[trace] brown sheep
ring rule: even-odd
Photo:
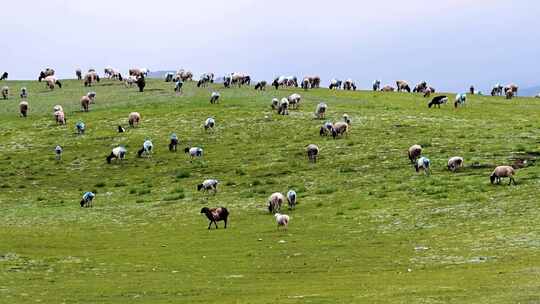
[[[419,145],[415,144],[408,149],[408,156],[412,164],[413,163],[416,161],[416,159],[420,157],[422,153],[422,147]]]
[[[511,183],[513,182],[515,186],[517,184],[516,183],[514,179],[515,170],[510,166],[499,166],[494,169],[494,170],[490,176],[491,185],[497,182],[497,184],[500,184],[502,178],[507,177],[510,179],[509,185],[513,184]]]
[[[505,88],[505,93],[506,99],[512,99],[514,96],[514,92],[510,89],[506,90]]]
[[[89,110],[89,105],[91,101],[90,96],[89,98],[86,94],[85,96],[82,96],[80,100],[82,108],[84,112],[88,112]]]
[[[306,151],[308,159],[311,162],[316,163],[318,154],[319,154],[319,150],[318,146],[314,144],[311,144],[307,146]]]
[[[514,84],[510,84],[506,86],[505,85],[504,90],[505,94],[508,96],[507,92],[510,91],[513,93],[512,96],[517,96],[518,90],[519,87],[516,85]]]
[[[346,135],[349,129],[349,125],[345,122],[343,122],[339,121],[341,122],[337,122],[333,125],[332,134],[332,135],[334,139],[338,136]]]
[[[229,214],[228,210],[224,207],[210,208],[205,207],[201,209],[200,213],[206,215],[210,222],[209,221],[208,229],[211,229],[212,222],[213,224],[214,222],[216,229],[218,229],[217,222],[220,221],[224,221],[224,229],[228,228],[227,227],[227,222]]]
[[[21,101],[19,105],[20,113],[22,117],[27,117],[27,114],[29,106],[27,101]]]
[[[128,122],[130,126],[130,127],[134,127],[138,125],[141,119],[141,115],[137,112],[131,112],[128,117]]]
[[[268,200],[267,205],[268,209],[270,213],[274,213],[279,212],[282,205],[285,201],[285,197],[282,193],[276,192],[271,195]]]
[[[409,84],[406,81],[402,80],[398,80],[397,82],[396,80],[397,91],[400,92],[404,90],[410,93],[411,91]]]
[[[386,92],[392,92],[396,89],[395,88],[389,85],[385,85],[381,90],[381,91]]]

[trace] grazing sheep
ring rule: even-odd
[[[4,86],[3,88],[2,86],[1,93],[4,100],[7,99],[8,99],[9,95],[9,88],[8,86]]]
[[[142,75],[138,76],[138,77],[136,81],[138,89],[139,87],[139,92],[143,92],[146,85],[145,77]]]
[[[301,101],[301,95],[295,93],[291,95],[286,99],[288,99],[289,105],[291,109],[298,109],[299,106]]]
[[[141,119],[141,115],[137,112],[131,112],[128,117],[128,122],[130,127],[134,127],[139,125]]]
[[[492,88],[491,92],[491,96],[501,96],[503,92],[503,86],[499,84],[497,84]]]
[[[418,172],[421,170],[423,170],[426,175],[429,175],[430,173],[430,161],[428,158],[424,157],[421,157],[416,160],[415,167],[416,172]]]
[[[39,82],[41,82],[41,80],[46,78],[48,76],[53,76],[55,73],[54,69],[48,68],[44,69],[46,70],[40,72],[38,79]]]
[[[147,75],[149,72],[149,70],[145,68],[130,68],[128,72],[129,76],[137,76],[135,77],[142,76],[147,76]]]
[[[289,190],[287,193],[287,199],[289,207],[289,209],[294,209],[296,205],[297,201],[297,195],[295,191],[293,190]]]
[[[412,163],[413,163],[421,156],[422,152],[422,148],[420,145],[416,144],[414,145],[412,145],[408,150],[408,156],[411,162]]]
[[[230,76],[224,76],[223,79],[223,84],[225,88],[230,88],[231,84],[231,80],[232,81]]]
[[[203,156],[203,149],[198,147],[186,147],[184,150],[185,153],[189,153],[190,159],[190,163],[195,157],[199,158]]]
[[[59,88],[62,88],[62,85],[60,81],[55,78],[57,77],[50,75],[52,76],[46,76],[44,79],[46,83],[46,86],[51,90],[53,90],[55,87],[56,84]]]
[[[100,81],[99,75],[94,71],[96,70],[89,70],[89,72],[85,74],[84,79],[84,85],[85,87],[89,87],[96,83]]]
[[[124,83],[126,87],[132,87],[137,81],[138,77],[136,76],[131,75],[129,76],[124,78]]]
[[[318,146],[314,144],[311,144],[307,146],[306,151],[308,159],[311,162],[316,163],[319,152],[319,150]]]
[[[332,123],[330,122],[325,122],[320,128],[320,133],[319,131],[320,136],[327,136],[330,134],[332,134],[333,128],[334,128]]]
[[[351,90],[355,91],[357,87],[356,86],[355,82],[351,79],[347,79],[344,83],[343,85],[343,89],[346,90]]]
[[[224,221],[224,229],[228,228],[227,227],[227,222],[229,214],[228,210],[224,207],[212,208],[203,207],[200,212],[201,214],[205,214],[207,218],[208,218],[210,222],[208,226],[209,231],[211,228],[212,223],[214,223],[216,228],[217,229],[218,229],[217,222],[220,221]]]
[[[455,171],[463,166],[464,161],[462,157],[454,156],[456,157],[451,157],[448,161],[448,162],[447,166],[449,171],[455,172]]]
[[[76,126],[77,132],[79,135],[83,135],[85,132],[85,126],[84,122],[80,121],[78,122],[77,122]]]
[[[305,90],[306,92],[310,87],[310,82],[308,78],[304,78],[301,83],[301,88]]]
[[[332,136],[334,139],[338,136],[346,135],[348,131],[349,127],[349,125],[345,122],[336,122],[333,126],[332,132]]]
[[[215,125],[215,121],[214,118],[210,117],[206,119],[204,125],[205,130],[212,129],[212,131]]]
[[[374,80],[372,87],[373,91],[378,91],[380,89],[381,81],[379,80]]]
[[[216,194],[218,189],[217,189],[219,182],[215,179],[207,179],[202,182],[202,183],[197,185],[197,190],[200,191],[202,190],[204,192],[212,191],[214,195]]]
[[[23,100],[19,104],[19,108],[21,117],[27,117],[27,114],[29,106],[28,102]]]
[[[89,105],[91,101],[90,96],[89,98],[86,94],[85,96],[82,96],[80,100],[81,104],[81,106],[84,112],[88,112],[89,110]]]
[[[174,91],[178,94],[182,94],[182,91],[183,83],[181,79],[179,79],[175,82],[175,86]]]
[[[104,73],[105,77],[109,78],[113,78],[112,77],[114,73],[114,69],[111,67],[108,67],[104,68]]]
[[[504,89],[505,94],[509,91],[510,91],[514,94],[511,96],[517,96],[518,90],[519,87],[517,85],[513,84],[510,84],[504,87]]]
[[[514,97],[514,93],[513,91],[509,89],[510,90],[506,90],[505,95],[506,99],[510,100],[511,99]]]
[[[409,85],[406,81],[402,80],[397,80],[399,81],[396,81],[397,90],[398,92],[405,91],[409,92],[410,94],[411,90]]]
[[[3,72],[0,78],[0,82],[2,80],[7,80],[8,78],[8,72]]]
[[[172,82],[174,75],[173,73],[169,72],[167,74],[166,72],[165,78],[165,82]]]
[[[278,110],[278,114],[283,115],[288,115],[289,102],[287,98],[282,98],[279,104]]]
[[[55,158],[58,162],[59,161],[63,158],[62,157],[63,150],[61,146],[57,145],[55,148]]]
[[[278,230],[279,230],[280,227],[282,227],[287,230],[290,219],[289,216],[284,214],[277,213],[273,215],[275,216]]]
[[[458,106],[462,106],[465,105],[467,98],[467,97],[465,93],[458,93],[455,98],[455,100],[454,105],[456,109]]]
[[[515,170],[510,166],[499,166],[494,169],[494,170],[490,176],[491,185],[495,183],[500,184],[502,178],[506,177],[510,178],[509,185],[511,185],[513,181],[514,185],[516,185],[515,178],[514,180]]]
[[[275,98],[272,99],[271,108],[274,110],[278,110],[279,106],[279,99]]]
[[[304,90],[308,90],[310,88],[319,88],[320,84],[320,77],[318,76],[305,76],[302,81],[301,86]]]
[[[175,76],[174,79],[176,81],[180,79],[180,80],[184,81],[184,82],[189,80],[190,82],[193,78],[193,74],[192,72],[188,70],[181,69],[177,71]]]
[[[332,79],[330,83],[329,88],[330,90],[335,89],[341,89],[342,81],[337,79]]]
[[[272,194],[271,194],[269,198],[268,199],[267,206],[270,213],[275,213],[280,211],[282,205],[285,201],[285,197],[282,193],[276,192]]]
[[[448,97],[444,95],[440,95],[442,96],[437,96],[432,99],[430,103],[428,103],[428,107],[430,108],[433,106],[438,106],[440,109],[440,105],[442,104],[446,104],[448,101]]]
[[[28,91],[26,87],[22,87],[21,89],[20,96],[21,99],[27,99],[28,97]]]
[[[81,207],[92,207],[93,205],[93,200],[95,196],[96,195],[92,192],[85,192],[82,197],[80,204]]]
[[[207,83],[213,83],[214,81],[214,74],[212,73],[203,73],[197,84],[197,87],[205,87],[209,84]]]
[[[322,102],[316,106],[315,114],[316,118],[320,119],[324,119],[327,109],[327,104]]]
[[[66,120],[65,115],[63,111],[56,111],[54,114],[56,123],[61,125],[65,125],[66,124]]]
[[[255,90],[261,90],[261,91],[265,90],[267,83],[266,81],[260,81],[258,82],[257,82],[255,86]]]
[[[126,130],[120,125],[118,125],[118,129],[117,127],[118,133],[124,133]]]
[[[212,104],[219,103],[220,93],[216,92],[212,92],[210,100],[211,105]]]
[[[348,124],[349,126],[351,125],[351,121],[348,114],[344,113],[342,117],[344,122]]]
[[[60,105],[55,105],[53,108],[53,113],[56,112],[60,111],[63,112],[63,107]]]
[[[427,83],[426,81],[422,81],[415,86],[413,90],[414,93],[420,93],[425,92],[425,91],[427,88]]]
[[[137,152],[138,157],[142,157],[143,153],[148,156],[151,156],[153,151],[153,144],[151,140],[146,139],[143,143],[143,145],[141,149]]]
[[[393,89],[395,88],[389,85],[385,85],[381,90],[381,91],[386,92],[394,92],[395,89]]]
[[[112,149],[112,152],[106,158],[107,163],[110,164],[113,158],[121,161],[124,160],[125,157],[127,153],[127,151],[123,146],[119,146]]]
[[[169,150],[169,151],[174,152],[178,151],[177,150],[177,146],[179,142],[178,136],[174,133],[172,133],[170,137]]]

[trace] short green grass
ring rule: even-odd
[[[518,98],[508,101],[501,98],[470,96],[465,108],[428,109],[426,99],[416,94],[329,91],[325,89],[309,91],[267,89],[266,93],[249,89],[196,88],[193,84],[186,84],[183,96],[175,96],[171,83],[150,79],[144,94],[113,81],[103,81],[92,89],[99,94],[89,113],[80,112],[79,98],[88,91],[79,81],[68,80],[62,89],[46,90],[44,84],[33,81],[7,81],[13,97],[0,103],[0,298],[2,303],[457,303],[536,303],[540,301],[539,166],[534,163],[540,152],[540,104],[536,99]],[[264,207],[271,192],[297,190],[300,199],[296,211],[285,211],[292,219],[288,231],[277,231],[274,219]],[[329,104],[328,119],[336,121],[346,112],[352,119],[351,133],[344,139],[319,138],[318,129],[322,122],[313,118],[313,111],[319,100]],[[513,164],[518,159],[526,159],[528,166],[517,171],[517,186],[491,186],[488,177],[494,165]],[[406,156],[406,149],[415,142],[424,146],[424,154],[432,160],[432,176],[416,175]],[[207,219],[199,213],[202,206],[225,206],[231,211],[229,228],[207,231]],[[271,97],[284,97],[296,91],[304,96],[300,109],[284,117],[270,112]],[[26,119],[18,118],[18,89],[24,85],[29,89],[30,114]],[[221,183],[218,195],[204,195],[196,191],[196,185],[206,178],[217,178]],[[129,154],[124,163],[105,164],[105,156],[119,144],[126,146]],[[134,110],[142,114],[141,126],[122,134],[115,132],[118,123],[127,127],[127,115]],[[152,139],[156,148],[152,158],[137,159],[135,153],[146,137]],[[318,144],[322,151],[318,164],[308,164],[303,148],[310,143]],[[465,157],[465,167],[453,175],[446,170],[447,158],[458,155]],[[51,114],[54,104],[63,105],[69,124],[56,127]],[[205,151],[204,159],[191,162],[182,150],[186,145],[201,146]],[[93,208],[81,209],[78,203],[84,191],[97,192]],[[168,137],[174,131],[182,141],[176,154],[167,151]],[[201,125],[209,115],[217,120],[216,131],[206,133]],[[221,104],[208,104],[212,89],[222,92]],[[75,122],[84,120],[88,129],[84,136],[76,135]],[[64,147],[63,161],[55,162],[53,149],[58,144]]]

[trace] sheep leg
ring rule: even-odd
[[[208,226],[208,230],[210,230],[211,229],[211,225],[213,221],[210,221]]]
[[[225,217],[224,222],[224,229],[228,228],[227,227],[227,220]]]
[[[217,221],[214,220],[213,222],[214,222],[216,229],[218,229]]]

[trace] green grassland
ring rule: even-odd
[[[223,89],[221,85],[201,89],[188,82],[181,97],[174,94],[172,84],[150,79],[144,93],[106,79],[93,88],[98,96],[88,113],[81,112],[79,100],[88,90],[79,81],[67,80],[62,89],[48,90],[37,81],[10,81],[0,83],[11,88],[11,99],[0,101],[0,303],[536,303],[540,302],[540,168],[535,161],[540,153],[540,102],[534,99],[470,96],[466,106],[455,110],[451,104],[428,110],[427,100],[418,94],[287,89],[258,92],[250,88]],[[292,218],[287,231],[277,231],[274,219],[265,208],[269,194],[295,188],[300,199],[296,210],[286,211]],[[353,119],[349,136],[338,139],[320,137],[317,130],[323,121],[314,119],[313,111],[320,100],[329,104],[328,120],[338,121],[345,112]],[[517,171],[517,186],[491,185],[488,178],[495,165],[512,164],[526,159],[525,166]],[[230,227],[207,231],[207,219],[198,212],[205,206],[226,206],[230,213]],[[424,147],[424,154],[432,161],[432,176],[417,175],[405,154],[409,146],[418,143]],[[288,116],[279,116],[270,110],[271,97],[283,97],[297,91],[304,97],[299,110],[292,110]],[[220,190],[216,196],[196,192],[196,185],[208,177],[220,180]],[[18,117],[18,89],[28,86],[30,109],[28,118]],[[129,149],[126,161],[108,165],[104,159],[117,144]],[[142,118],[140,126],[120,135],[116,130],[118,123],[126,127],[129,112],[140,111]],[[135,153],[147,137],[153,140],[155,152],[152,158],[137,158]],[[464,156],[466,166],[455,174],[447,171],[445,162],[453,156]],[[191,162],[183,150],[188,144],[205,148],[203,160]],[[51,110],[56,103],[64,106],[68,126],[56,126]],[[319,162],[310,165],[303,149],[312,142],[321,148]],[[95,191],[94,208],[79,208],[79,199],[85,191]],[[182,141],[176,154],[167,150],[170,133],[176,132]],[[203,121],[211,115],[218,123],[214,132],[204,132]],[[88,129],[84,136],[76,135],[75,122],[84,120]],[[208,101],[213,89],[221,91],[221,102],[213,106]],[[55,162],[53,150],[56,145],[64,146],[63,161]]]

